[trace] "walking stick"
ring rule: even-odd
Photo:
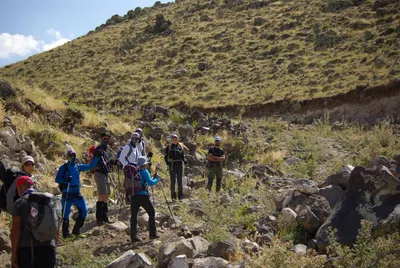
[[[171,216],[175,224],[176,227],[177,225],[177,224],[173,213],[169,205],[165,192],[164,193],[164,188],[162,183],[161,180],[159,180],[162,192],[166,203],[169,210]],[[160,164],[157,164],[156,169],[158,169],[159,165]]]

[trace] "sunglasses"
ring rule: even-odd
[[[134,140],[139,140],[139,138],[135,137],[130,139]]]
[[[67,156],[69,157],[67,158],[71,158],[76,157],[76,154],[72,154]]]
[[[177,137],[173,137],[172,139],[177,139]]]
[[[34,163],[30,162],[27,162],[23,165],[28,166],[34,166]]]
[[[109,141],[111,139],[109,138],[103,138],[105,137],[101,138],[105,141]]]

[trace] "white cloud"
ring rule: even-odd
[[[8,33],[0,33],[0,58],[9,58],[14,55],[22,56],[30,54],[34,52],[39,52],[40,50],[41,41],[36,40],[34,36],[30,35],[26,36],[18,34],[12,35]]]
[[[59,31],[57,31],[52,28],[46,30],[46,33],[51,36],[53,36],[58,40],[52,42],[48,44],[44,44],[43,47],[43,51],[47,51],[59,46],[60,46],[70,41],[70,39],[64,38]]]
[[[60,32],[53,29],[54,28],[49,28],[51,29],[46,30],[46,33],[51,36],[54,36],[57,40],[62,39],[61,33]]]
[[[53,41],[52,43],[48,44],[44,44],[43,47],[43,51],[47,51],[59,46],[60,46],[70,41],[70,40],[65,38],[61,38],[61,39],[56,40],[58,41]]]
[[[19,34],[12,35],[8,33],[0,33],[0,59],[9,58],[13,56],[22,56],[31,55],[38,52],[47,51],[64,44],[70,41],[70,39],[63,37],[60,32],[50,28],[45,32],[56,39],[48,43],[41,40],[37,40],[34,36],[30,35],[26,36]]]

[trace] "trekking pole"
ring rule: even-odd
[[[168,202],[166,195],[163,188],[164,188],[162,183],[161,180],[159,181],[161,186],[162,192],[164,197],[170,213],[176,226],[177,226],[177,224],[175,220],[174,214],[173,214]]]
[[[110,179],[115,191],[116,191],[117,199],[118,200],[120,200],[120,195],[118,190],[115,184],[115,182],[108,166],[107,165],[105,160],[103,156],[101,156],[101,158],[106,169]]]
[[[155,204],[154,189],[153,185],[152,187],[151,185],[152,193],[153,204]],[[156,165],[155,172],[156,175],[157,173],[158,165]],[[152,156],[149,157],[149,162],[151,162],[151,160]],[[150,169],[151,171],[151,168]]]
[[[67,190],[65,198],[64,206],[62,215],[62,219],[64,219],[65,214],[66,206],[68,195],[69,190],[70,186],[70,183],[68,183],[67,188]]]

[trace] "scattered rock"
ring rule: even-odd
[[[191,243],[186,240],[185,238],[181,237],[176,237],[178,238],[173,238],[162,245],[159,251],[158,258],[158,265],[160,268],[167,267],[169,262],[174,258],[179,255],[183,255],[183,254],[190,258],[194,257],[194,250],[192,247]]]
[[[205,22],[211,22],[212,20],[208,15],[204,14],[200,16],[200,21]]]
[[[298,245],[294,245],[290,250],[296,253],[297,254],[302,255],[306,255],[307,253],[307,246],[303,244],[296,244]]]
[[[237,247],[233,241],[220,241],[210,245],[207,251],[208,255],[216,257],[220,257],[226,260],[231,261],[237,261],[242,259],[242,254],[237,248]]]
[[[208,69],[209,67],[209,63],[205,61],[201,61],[203,62],[199,62],[197,67],[199,71],[204,71]],[[193,119],[193,116],[192,117]]]
[[[226,268],[229,263],[229,262],[222,258],[216,257],[207,257],[205,258],[200,258],[194,259],[192,268]]]
[[[4,250],[8,252],[11,252],[11,241],[9,237],[9,233],[5,230],[0,230],[0,251]]]
[[[320,226],[321,226],[321,224],[317,216],[312,212],[308,206],[305,206],[297,216],[297,220],[302,227],[311,234],[315,234]]]
[[[188,266],[187,259],[186,255],[179,255],[172,259],[168,266],[168,268],[187,268]]]
[[[294,186],[299,192],[310,195],[315,194],[319,192],[319,190],[315,183],[313,181],[306,179],[299,179],[295,181],[294,182]]]
[[[204,253],[207,252],[208,248],[212,244],[202,237],[198,236],[195,237],[187,239],[187,241],[191,244],[193,249],[194,249],[194,256],[195,256],[200,253]]]
[[[375,168],[379,166],[384,166],[388,168],[392,167],[391,166],[391,164],[389,160],[384,156],[378,156],[370,162],[369,167],[371,168]]]
[[[343,195],[344,191],[343,190],[339,185],[333,184],[326,187],[319,189],[319,194],[327,199],[331,208],[332,210],[336,204],[340,199]]]
[[[278,229],[281,230],[288,226],[294,226],[296,222],[296,220],[297,214],[290,208],[283,208],[280,215],[278,219]]]
[[[132,250],[130,250],[126,252],[121,256],[112,262],[106,267],[109,268],[139,268],[148,268],[152,267],[152,264],[149,259],[146,255],[142,253],[137,254]]]
[[[255,19],[254,17],[254,26],[260,26],[264,24],[265,23],[265,19],[260,17],[256,17]]]
[[[15,97],[16,96],[16,92],[12,87],[10,83],[4,80],[0,80],[0,98],[1,98],[5,100],[11,97]]]
[[[118,221],[111,224],[107,224],[106,226],[108,226],[106,227],[113,230],[124,231],[129,228],[126,224],[120,221]]]
[[[330,176],[324,181],[319,185],[319,188],[325,187],[333,184],[337,184],[345,190],[348,187],[349,183],[350,174],[354,168],[354,167],[350,165],[347,165],[344,167],[338,172],[337,173]]]
[[[187,124],[180,126],[178,129],[178,131],[182,139],[187,138],[192,138],[194,134],[194,130],[192,126],[188,124]]]

